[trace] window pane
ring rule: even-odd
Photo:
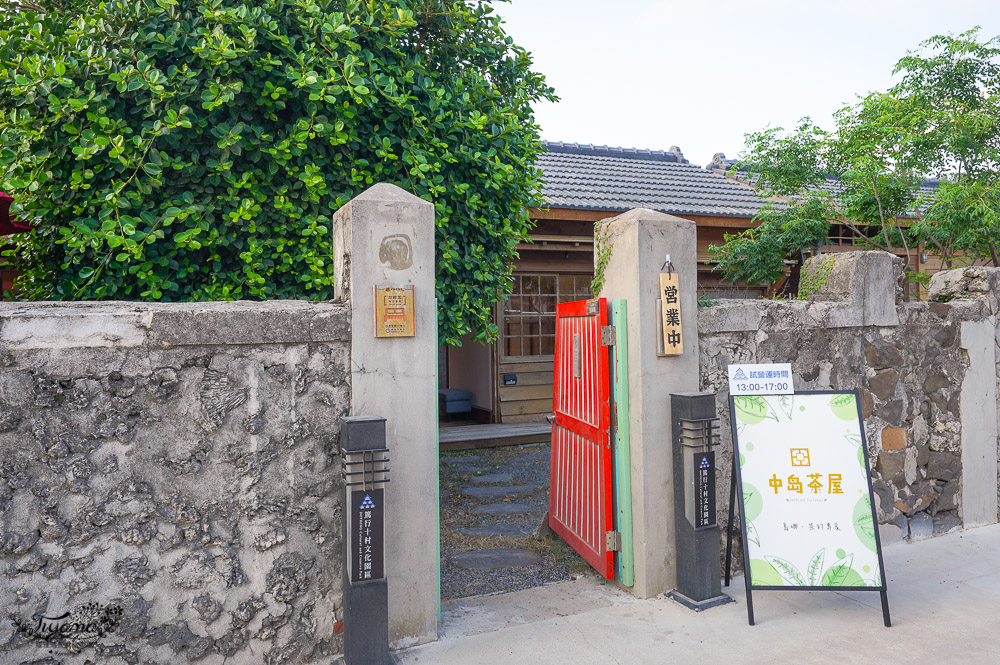
[[[541,340],[540,355],[554,355],[554,336],[545,336],[540,338]]]
[[[523,355],[540,355],[540,337],[524,337],[522,340],[522,347]]]
[[[535,275],[522,275],[522,294],[539,294],[539,277]]]
[[[522,312],[529,313],[535,313],[539,312],[539,301],[542,296],[533,295],[529,296],[522,296]]]
[[[541,317],[541,334],[546,335],[555,335],[555,317]]]
[[[521,277],[517,275],[513,276],[513,280],[512,295],[516,295],[521,293]]]
[[[542,276],[539,278],[540,292],[542,295],[548,294],[552,295],[556,293],[556,276]]]
[[[564,296],[566,294],[572,294],[574,290],[573,276],[563,275],[558,276],[558,287],[560,296]],[[559,302],[564,302],[565,300],[561,298]]]
[[[516,296],[510,298],[505,302],[504,307],[505,312],[515,313],[519,313],[521,309],[521,298]]]
[[[523,320],[522,335],[536,335],[540,334],[540,326],[539,319],[536,315],[531,317],[525,317]]]
[[[555,296],[540,296],[538,302],[538,311],[541,313],[554,313],[555,311],[556,300]]]
[[[504,341],[504,352],[505,356],[517,356],[521,355],[520,350],[520,337],[506,337]]]

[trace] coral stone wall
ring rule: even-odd
[[[0,304],[0,595],[7,620],[0,624],[0,662],[136,664],[213,663],[327,663],[342,650],[338,630],[341,576],[339,420],[349,406],[350,309],[334,303],[273,302],[166,305],[112,304]],[[40,617],[86,617],[100,616],[104,627],[81,623],[54,637]]]
[[[701,389],[718,393],[717,412],[723,422],[719,477],[728,480],[733,459],[729,424],[727,366],[733,363],[791,362],[797,390],[859,390],[877,513],[884,542],[908,538],[920,538],[993,521],[992,495],[1000,493],[1000,476],[978,469],[979,459],[997,467],[1000,369],[1000,269],[974,268],[943,272],[933,277],[929,291],[932,302],[900,303],[902,267],[891,255],[879,252],[852,252],[825,257],[819,286],[807,301],[721,301],[699,310],[699,332]],[[728,511],[728,482],[718,483],[719,522],[724,524]],[[978,358],[986,358],[988,367],[971,366],[972,347]],[[963,505],[963,496],[973,502],[974,510]]]
[[[903,303],[899,309],[898,326],[829,327],[820,314],[825,308],[818,303],[770,301],[724,301],[702,311],[700,339],[702,390],[719,393],[718,413],[722,420],[724,466],[720,464],[720,478],[729,478],[732,445],[729,427],[727,368],[730,363],[791,362],[797,390],[859,390],[879,521],[897,525],[902,536],[925,536],[954,529],[962,523],[959,514],[961,462],[960,445],[961,424],[959,398],[968,362],[957,341],[961,321],[979,318],[983,309],[978,303]],[[726,318],[758,321],[752,330],[718,330],[717,321]],[[720,483],[720,504],[728,511],[728,483]]]

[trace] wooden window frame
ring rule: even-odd
[[[499,303],[500,338],[498,342],[500,362],[516,362],[551,361],[554,357],[555,323],[555,304],[562,302],[592,298],[589,287],[593,276],[586,273],[560,272],[518,272],[513,275],[515,282],[510,298]],[[516,334],[521,354],[507,355],[509,340],[516,336],[508,333],[508,323],[516,319],[524,326],[526,322],[535,322],[538,329],[524,334],[523,328]],[[552,353],[524,354],[526,340],[538,340],[538,349],[543,351],[546,339],[551,341]],[[539,311],[546,305],[535,303],[528,310],[524,309],[524,299],[551,298],[551,311]],[[545,332],[542,319],[551,320],[551,334]],[[543,289],[543,280],[552,279],[554,284],[553,289]],[[572,286],[563,282],[572,279]],[[534,280],[534,286],[525,280]]]

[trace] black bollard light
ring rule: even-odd
[[[715,447],[719,445],[719,422],[715,412],[715,395],[710,393],[683,393],[671,395],[673,443],[673,463],[677,588],[667,595],[692,610],[699,611],[734,601],[721,591],[720,559],[720,533],[716,513]]]
[[[343,460],[343,544],[344,550],[343,585],[344,665],[397,665],[389,650],[387,588],[384,553],[385,484],[389,482],[388,453],[384,417],[342,417],[340,443]]]

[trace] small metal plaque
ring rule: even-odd
[[[699,528],[714,525],[716,521],[715,472],[715,452],[700,452],[694,453],[695,505],[695,518],[694,527]]]
[[[581,378],[581,337],[579,333],[575,333],[573,336],[572,351],[572,369],[574,378]]]
[[[600,310],[599,299],[592,299],[587,301],[587,316],[599,314]]]
[[[398,337],[410,337],[415,335],[415,322],[414,289],[413,285],[405,286],[382,286],[376,285],[374,288],[375,338]]]
[[[371,489],[369,490],[356,490],[351,492],[351,582],[359,582],[377,580],[384,577],[384,489]]]

